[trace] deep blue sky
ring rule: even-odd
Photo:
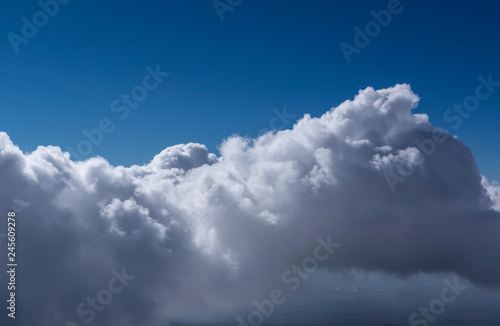
[[[305,112],[317,117],[367,86],[381,88],[407,82],[422,99],[418,111],[429,114],[432,123],[450,130],[452,124],[443,120],[443,112],[474,93],[478,76],[492,74],[494,80],[500,80],[499,4],[495,1],[401,1],[403,8],[368,46],[348,64],[339,48],[339,42],[353,43],[355,25],[362,28],[371,20],[370,11],[386,9],[388,1],[244,1],[220,21],[211,1],[72,1],[60,7],[59,13],[15,54],[7,37],[10,31],[21,35],[22,16],[31,18],[40,8],[36,1],[21,2],[9,1],[4,4],[0,28],[3,38],[0,56],[1,91],[0,130],[6,131],[20,148],[29,152],[39,145],[75,146],[83,138],[82,129],[95,129],[103,117],[110,117],[117,127],[91,154],[103,156],[113,164],[144,164],[166,147],[180,143],[201,142],[215,153],[221,141],[233,133],[256,136],[262,128],[268,128],[275,107],[301,117]],[[453,132],[471,147],[483,174],[492,179],[500,180],[498,142],[500,138],[500,88]],[[171,74],[123,121],[109,109],[113,100],[140,83],[146,73],[144,67],[158,65]]]

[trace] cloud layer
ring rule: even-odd
[[[327,269],[357,269],[403,275],[425,272],[454,272],[480,285],[495,287],[500,286],[500,186],[481,177],[470,149],[460,141],[437,129],[445,141],[435,144],[431,155],[415,144],[429,144],[436,132],[425,114],[412,114],[419,100],[407,84],[385,89],[366,88],[353,98],[315,119],[306,114],[291,129],[263,135],[255,140],[233,135],[220,145],[220,157],[208,152],[204,145],[191,143],[166,148],[147,165],[129,167],[111,166],[105,159],[97,157],[77,163],[58,147],[40,147],[32,153],[24,153],[12,143],[7,134],[0,132],[0,204],[5,210],[13,208],[18,211],[18,221],[19,294],[21,324],[64,325],[70,321],[83,326],[85,318],[76,314],[76,306],[107,286],[115,271],[125,270],[136,277],[92,320],[92,325],[164,325],[166,320],[181,319],[187,316],[205,318],[234,312],[266,294],[279,283],[282,273],[311,254],[318,237],[330,237],[342,246],[321,267]]]

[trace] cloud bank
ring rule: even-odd
[[[278,283],[283,272],[310,255],[316,244],[316,237],[328,237],[342,245],[330,259],[320,264],[323,269],[379,271],[402,276],[418,273],[454,272],[480,285],[496,288],[500,285],[500,186],[481,177],[470,149],[459,140],[448,136],[429,156],[415,145],[431,138],[436,131],[425,114],[412,114],[419,100],[407,84],[385,89],[365,88],[352,100],[348,100],[315,119],[306,114],[291,129],[263,135],[255,140],[233,135],[220,145],[220,157],[208,152],[204,145],[191,143],[169,147],[142,166],[111,166],[104,158],[96,157],[77,163],[58,147],[38,147],[33,153],[23,153],[4,133],[0,133],[0,206],[18,211],[17,239],[20,324],[55,325],[84,325],[90,314],[77,313],[76,308],[89,297],[95,297],[122,268],[135,278],[90,320],[93,325],[165,325],[166,321],[189,317],[207,318],[232,313],[267,294]],[[400,176],[393,192],[388,185],[388,171],[401,171],[401,164],[413,167],[411,173]]]

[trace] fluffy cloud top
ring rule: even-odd
[[[165,321],[190,316],[204,317],[233,312],[265,294],[279,282],[282,272],[311,254],[318,237],[330,237],[341,245],[332,258],[320,265],[326,269],[357,269],[403,275],[425,272],[454,272],[480,285],[495,287],[500,286],[500,209],[499,186],[481,177],[470,149],[456,138],[448,137],[430,153],[415,144],[428,144],[436,131],[425,114],[412,114],[419,99],[406,84],[380,90],[365,88],[354,98],[316,118],[305,115],[291,129],[263,135],[255,140],[232,135],[221,144],[219,157],[209,153],[204,145],[191,143],[167,148],[146,165],[126,167],[110,165],[105,159],[97,157],[77,163],[58,147],[40,147],[32,153],[24,153],[12,143],[7,134],[0,132],[0,205],[5,209],[17,209],[18,218],[19,294],[22,324],[64,325],[71,320],[83,325],[83,319],[75,311],[77,306],[106,286],[115,271],[125,270],[136,278],[92,321],[93,325],[164,325]]]

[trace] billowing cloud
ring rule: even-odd
[[[232,136],[220,145],[221,156],[217,157],[200,144],[177,145],[166,149],[143,166],[113,167],[101,156],[77,163],[58,147],[40,147],[31,153],[23,153],[4,132],[0,134],[0,203],[4,210],[13,208],[18,211],[17,240],[20,320],[21,324],[54,325],[83,325],[87,319],[94,325],[164,325],[165,321],[197,316],[201,318],[234,312],[275,287],[284,271],[312,254],[318,236],[341,244],[332,257],[320,265],[323,269],[379,271],[397,275],[410,275],[415,273],[454,272],[480,285],[495,287],[500,286],[500,214],[499,185],[482,178],[470,149],[463,143],[431,125],[426,114],[412,114],[419,100],[407,84],[380,90],[365,88],[354,98],[316,118],[305,115],[291,129],[263,135],[255,139]],[[87,298],[122,288],[101,311],[89,312]]]
[[[482,183],[487,192],[487,193],[489,197],[493,203],[493,209],[500,211],[500,185],[497,181],[493,181],[491,184],[483,175],[482,179]]]

